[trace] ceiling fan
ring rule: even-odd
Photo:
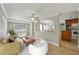
[[[38,22],[40,17],[35,14],[32,14],[31,19],[31,21],[35,21],[36,19]]]

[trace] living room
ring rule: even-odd
[[[0,53],[1,55],[5,54],[4,55],[8,54],[15,55],[13,54],[18,55],[16,54],[21,55],[35,55],[33,54],[42,55],[52,55],[57,54],[55,55],[59,54],[79,54],[79,53],[71,51],[67,49],[63,48],[59,48],[60,46],[60,40],[61,36],[59,35],[61,35],[60,26],[59,20],[62,13],[64,13],[78,10],[79,4],[62,4],[54,3],[56,4],[50,3],[45,4],[43,3],[44,4],[38,3],[18,3],[20,4],[15,3],[11,4],[7,3],[1,3],[0,6],[0,13],[1,11],[0,18],[0,36],[2,40],[0,40],[2,45],[0,50],[1,50]],[[14,42],[17,41],[18,43]],[[56,6],[55,7],[55,8],[52,7]],[[63,52],[64,49],[64,53]],[[26,49],[23,49],[24,48]]]

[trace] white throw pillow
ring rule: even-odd
[[[26,33],[18,33],[18,37],[25,37],[26,35]]]
[[[8,43],[10,36],[10,34],[7,34],[4,38],[2,42],[3,43]]]
[[[23,50],[26,46],[26,45],[22,39],[18,38],[16,38],[15,41],[20,43],[21,45],[21,50]]]
[[[23,44],[24,43],[22,39],[18,38],[16,38],[15,41],[21,43],[19,44]]]

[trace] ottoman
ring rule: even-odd
[[[39,42],[38,42],[34,44],[29,44],[29,53],[32,55],[43,55],[47,54],[48,50],[48,46],[47,42],[41,39],[40,38]]]

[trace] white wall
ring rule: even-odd
[[[30,23],[23,20],[19,21],[18,19],[18,21],[15,19],[8,19],[8,20],[7,24],[8,22],[7,26],[8,30],[7,28],[7,32],[12,29],[14,29],[16,33],[22,32],[26,32],[28,36],[30,33]],[[22,29],[17,29],[16,31],[15,27],[19,24],[19,26],[22,26]]]
[[[0,17],[0,36],[3,36],[3,24],[2,17]]]
[[[3,29],[4,37],[7,33],[7,20],[5,16],[2,17],[3,21]]]
[[[59,28],[59,21],[58,16],[55,16],[50,18],[50,19],[53,19],[51,20],[55,22],[55,30],[52,32],[44,32],[36,31],[36,36],[41,38],[47,41],[48,42],[53,43],[51,44],[55,44],[59,46],[59,42],[60,38],[59,33],[60,35]]]
[[[60,16],[60,21],[58,22],[62,23],[66,23],[65,22],[67,19],[78,18],[78,11],[72,11],[74,12],[70,12],[62,13]]]
[[[5,26],[5,21],[4,23],[5,19],[5,18],[3,20],[3,15],[5,17],[5,15],[1,7],[1,4],[0,7],[0,36],[4,36],[5,34],[5,29],[6,31]]]
[[[64,23],[63,30],[66,30],[66,20],[69,19],[78,18],[78,11],[74,11],[72,12],[68,12],[60,14],[59,24],[60,22],[60,24]]]

